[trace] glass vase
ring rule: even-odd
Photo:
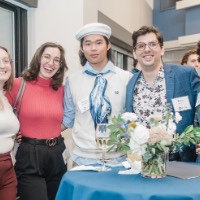
[[[162,152],[155,154],[150,158],[145,160],[143,156],[142,159],[142,165],[141,174],[143,177],[156,178],[162,178],[166,177],[166,154],[165,152]]]

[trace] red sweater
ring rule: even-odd
[[[56,91],[51,88],[50,85],[51,80],[46,80],[38,77],[37,81],[27,81],[25,89],[19,114],[20,127],[21,135],[26,137],[42,139],[45,139],[59,136],[61,133],[61,124],[63,117],[63,104],[64,86],[61,87]],[[11,92],[6,92],[6,96],[11,105],[13,105],[19,88],[21,82],[21,78],[15,79],[13,88]]]

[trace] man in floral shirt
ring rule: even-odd
[[[126,104],[126,111],[136,113],[140,122],[148,128],[150,127],[149,118],[150,115],[155,115],[164,113],[166,110],[166,104],[171,105],[173,112],[178,111],[182,117],[182,119],[177,125],[177,133],[181,134],[187,126],[194,124],[195,107],[200,103],[197,99],[198,93],[200,93],[200,78],[194,68],[190,67],[180,66],[174,64],[168,65],[163,64],[162,59],[164,55],[163,38],[159,31],[155,27],[149,26],[143,26],[137,31],[133,32],[132,38],[133,40],[133,55],[135,59],[137,59],[141,67],[141,72],[135,73],[133,77],[129,82],[127,87]],[[175,159],[185,161],[195,161],[196,157],[195,147],[192,144],[189,148],[184,146],[183,151],[178,154],[179,158],[173,158]],[[198,110],[198,115],[200,118],[200,110]]]

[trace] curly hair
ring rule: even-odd
[[[83,67],[86,63],[87,61],[87,59],[84,54],[81,50],[82,49],[83,49],[83,42],[84,38],[82,38],[80,42],[80,47],[81,49],[79,51],[79,55],[80,63]],[[107,56],[108,60],[112,61],[112,52],[111,47],[107,52]],[[109,41],[108,38],[107,38],[104,36],[103,36],[106,42],[107,46],[109,45]]]
[[[52,77],[51,87],[55,90],[59,90],[57,89],[62,86],[63,81],[65,72],[68,69],[65,58],[65,51],[63,47],[56,43],[49,42],[42,44],[36,51],[30,63],[29,68],[25,69],[25,70],[22,75],[23,78],[27,81],[29,81],[36,80],[39,74],[41,62],[41,59],[42,55],[46,48],[50,47],[54,48],[58,48],[60,50],[61,58],[60,56],[61,65],[60,63],[60,68],[56,74]]]
[[[197,53],[199,56],[198,60],[200,63],[200,40],[197,44]]]
[[[195,54],[197,54],[197,50],[196,49],[192,49],[192,50],[187,51],[184,55],[181,62],[181,65],[187,64],[189,56]]]
[[[154,33],[156,36],[160,46],[162,47],[163,45],[163,41],[164,41],[163,37],[157,28],[153,26],[143,26],[138,30],[133,32],[132,37],[133,42],[132,44],[135,51],[135,45],[136,47],[138,37],[141,36],[142,36],[148,33]]]
[[[11,67],[11,74],[9,78],[5,83],[3,87],[4,90],[6,91],[11,90],[13,85],[14,79],[14,69],[12,60],[9,52],[5,47],[1,46],[0,45],[0,49],[4,50],[8,55],[10,61]]]

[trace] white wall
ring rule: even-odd
[[[98,3],[98,7],[100,11],[110,18],[123,27],[127,30],[132,33],[134,29],[135,30],[139,28],[143,25],[152,25],[152,10],[148,3],[144,0],[99,0]]]
[[[114,21],[118,24],[123,27],[131,33],[138,28],[143,25],[148,25],[152,24],[152,9],[146,1],[148,0],[38,0],[38,9],[30,8],[21,4],[16,1],[12,0],[5,0],[7,1],[24,8],[28,10],[28,63],[30,61],[37,48],[43,43],[48,41],[60,43],[64,47],[66,51],[66,58],[69,69],[68,73],[72,73],[80,68],[78,53],[79,47],[79,42],[75,38],[75,34],[78,29],[85,24],[91,22],[98,22],[98,10]]]
[[[69,69],[69,73],[73,72],[79,65],[78,50],[78,43],[75,38],[75,33],[80,26],[82,26],[83,0],[55,0],[38,0],[38,9],[33,9],[28,12],[28,28],[29,60],[31,59],[36,49],[43,43],[48,41],[60,43],[64,47],[66,51],[66,58]]]
[[[154,1],[152,0],[146,0],[146,1],[149,5],[151,8],[152,10],[154,7]]]

